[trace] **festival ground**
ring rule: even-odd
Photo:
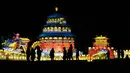
[[[89,62],[81,60],[77,61],[76,60],[74,61],[47,61],[35,62],[31,63],[33,62],[21,61],[9,61],[1,60],[0,63],[1,64],[0,67],[7,68],[7,67],[11,69],[12,70],[7,70],[7,71],[16,72],[18,71],[26,73],[24,72],[38,72],[38,73],[42,71],[45,72],[50,72],[51,70],[51,73],[54,72],[62,72],[60,71],[70,73],[75,72],[77,73],[78,70],[78,73],[87,73],[91,71],[92,72],[96,72],[94,71],[101,72],[112,72],[117,71],[115,72],[123,71],[128,71],[128,73],[129,73],[129,71],[128,67],[130,64],[130,63],[127,62],[130,62],[130,60],[119,60],[115,59],[113,60],[96,60],[92,62]],[[125,73],[127,72],[123,72]],[[15,71],[14,70],[15,68]],[[38,70],[40,71],[37,71]]]

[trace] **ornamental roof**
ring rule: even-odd
[[[58,26],[56,27],[60,26],[69,27],[71,25],[65,24],[67,23],[60,25],[62,24],[56,23],[48,23],[44,25],[46,27],[51,26],[49,27]]]
[[[39,37],[52,37],[55,36],[53,37],[58,36],[71,37],[75,37],[74,36],[72,33],[68,32],[43,32],[42,35],[41,33]]]
[[[59,13],[55,13],[50,15],[49,14],[48,18],[62,18],[60,17],[65,18],[65,16]]]

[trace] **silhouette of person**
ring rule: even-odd
[[[31,52],[30,49],[32,45],[32,44],[31,40],[28,44],[28,46],[26,52],[27,61],[30,61]]]
[[[53,47],[50,52],[50,56],[51,60],[54,60],[54,54],[55,52]]]
[[[31,61],[34,62],[35,56],[35,49],[33,48],[31,48]]]
[[[107,54],[107,58],[110,59],[110,51],[108,49]]]
[[[62,49],[64,50],[63,53],[63,60],[66,60],[67,56],[67,51],[65,47]]]
[[[38,58],[37,57],[38,61],[40,61],[41,55],[41,53],[40,46],[36,46]]]
[[[124,57],[124,52],[122,48],[121,50],[121,54],[122,60]]]
[[[30,57],[31,53],[30,55],[31,51],[30,53],[30,48],[28,48],[26,52],[27,61],[30,61]]]
[[[79,51],[80,50],[76,49],[76,60],[79,60]]]
[[[68,57],[69,61],[70,59],[74,60],[73,59],[72,55],[73,57],[72,45],[71,43],[70,46],[68,50]]]

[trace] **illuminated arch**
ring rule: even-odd
[[[35,48],[36,46],[40,46],[40,42],[38,41],[37,41],[33,43],[32,48],[36,49]]]

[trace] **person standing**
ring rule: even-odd
[[[33,48],[31,48],[31,61],[34,62],[35,58],[35,49]]]
[[[55,52],[53,47],[50,52],[50,56],[51,60],[54,60],[54,54]]]
[[[41,55],[41,51],[39,46],[36,47],[37,51],[38,59],[37,57],[38,61],[40,61]]]
[[[67,56],[67,51],[65,47],[62,49],[64,50],[63,53],[63,60],[66,60]]]
[[[68,50],[68,57],[69,61],[71,58],[73,61],[73,51],[72,44],[71,44]]]
[[[30,52],[31,52],[29,47],[26,52],[27,61],[30,61],[30,54],[31,56]]]
[[[30,50],[32,45],[32,41],[31,40],[28,44],[28,46],[26,52],[27,61],[30,61],[31,51],[32,50]]]

